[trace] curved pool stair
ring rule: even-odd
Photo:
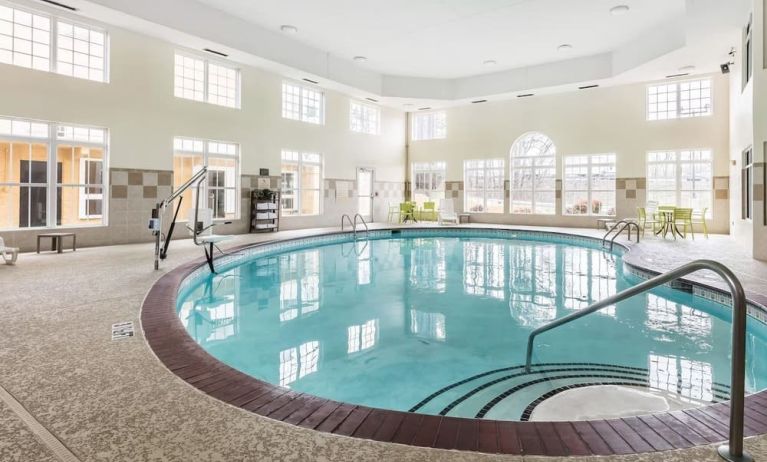
[[[664,391],[678,395],[680,399],[698,406],[728,400],[730,387],[722,383],[696,384],[703,396],[705,390],[707,397],[686,396],[683,390],[684,379],[681,374],[676,377],[676,387],[669,376],[661,379],[662,388],[658,386],[658,379],[653,380],[648,369],[618,365],[594,363],[545,363],[533,365],[531,372],[526,372],[523,365],[497,369],[474,375],[448,385],[434,392],[412,407],[408,411],[446,416],[501,420],[528,420],[535,407],[547,399],[567,390],[603,385],[617,385]]]

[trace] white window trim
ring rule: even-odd
[[[424,141],[446,139],[447,137],[447,115],[446,111],[433,111],[431,112],[413,113],[411,117],[411,123],[410,132],[412,141]],[[431,117],[430,128],[431,136],[420,137],[416,130],[416,121],[424,117]],[[444,132],[438,134],[436,129],[435,118],[440,115],[445,118],[445,124]]]
[[[319,216],[323,214],[324,208],[324,158],[323,154],[316,152],[302,151],[287,149],[281,151],[281,160],[280,177],[282,177],[282,165],[286,163],[291,163],[297,165],[298,171],[296,178],[296,186],[291,190],[294,191],[293,196],[298,213],[289,215],[281,213],[281,218],[290,218]],[[304,164],[311,165],[315,165],[319,166],[319,189],[312,188],[308,189],[304,188],[301,182],[301,168]],[[312,191],[317,191],[319,198],[318,213],[314,214],[305,214],[301,213],[301,193],[303,190]],[[319,155],[320,159],[318,163],[303,161],[303,153]],[[298,153],[298,160],[284,160],[282,157],[282,152],[293,152]],[[282,189],[280,186],[280,202],[284,197]],[[280,203],[280,207],[282,213],[282,204]]]
[[[349,127],[352,132],[370,135],[380,135],[381,131],[381,125],[382,111],[380,107],[354,100],[351,100],[349,107]],[[366,118],[364,116],[360,121],[361,130],[356,130],[354,127],[353,106],[357,105],[361,107],[363,112],[366,110],[373,110],[376,114],[376,123],[373,131],[365,131],[364,128],[366,126],[365,122]]]
[[[280,87],[281,105],[282,118],[284,119],[317,125],[325,125],[326,105],[326,96],[324,90],[318,87],[312,87],[295,82],[285,80]],[[298,111],[299,113],[298,118],[293,118],[285,116],[284,111],[284,85],[289,85],[297,87],[300,89],[299,94]],[[320,98],[318,122],[304,119],[304,111],[305,103],[304,90],[312,91],[320,94]]]
[[[713,150],[709,148],[695,148],[689,149],[666,150],[658,150],[648,151],[645,156],[646,168],[647,193],[649,198],[650,190],[650,166],[660,164],[675,164],[675,187],[673,191],[675,194],[675,204],[681,204],[682,192],[698,191],[703,192],[703,190],[696,190],[682,189],[682,171],[681,166],[685,164],[701,164],[706,163],[710,164],[712,187],[709,191],[711,206],[708,207],[708,213],[705,218],[708,219],[713,219],[714,215],[714,169],[714,161],[713,163],[714,154]],[[682,161],[680,154],[682,151],[707,151],[711,154],[709,161]],[[675,161],[649,161],[649,154],[660,152],[673,152],[675,155]],[[673,190],[661,190],[670,192]],[[662,206],[668,204],[658,204]]]
[[[566,155],[563,159],[562,184],[562,215],[569,217],[612,217],[617,216],[617,190],[616,186],[617,178],[617,158],[615,153],[604,153],[600,154],[594,154]],[[585,164],[571,165],[570,167],[578,167],[587,166],[587,190],[577,189],[569,190],[567,187],[567,178],[566,171],[568,167],[567,159],[575,157],[587,157],[589,161]],[[605,166],[613,166],[616,172],[616,176],[613,183],[613,188],[610,190],[594,189],[592,183],[592,171],[593,167],[603,167]],[[593,197],[593,192],[602,193],[613,193],[615,200],[615,214],[594,214],[592,211]],[[588,213],[584,214],[567,213],[566,192],[587,192],[587,207]],[[612,163],[594,162],[593,159],[600,156],[613,156],[614,161]]]
[[[194,99],[175,95],[175,87],[174,90],[174,97],[181,99],[201,103],[210,104],[214,106],[230,109],[241,110],[241,86],[242,82],[241,73],[241,69],[229,62],[222,60],[212,59],[208,57],[193,53],[181,50],[176,50],[174,54],[174,80],[175,78],[175,57],[176,55],[204,62],[203,79],[203,100],[199,101]],[[211,63],[215,65],[227,68],[235,71],[236,76],[235,101],[235,106],[229,106],[211,102],[209,96],[209,66]],[[212,140],[203,140],[207,142]]]
[[[551,138],[544,133],[533,131],[521,135],[514,143],[511,148],[509,156],[509,213],[515,215],[532,215],[551,216],[556,215],[556,186],[558,162],[556,151],[556,146]],[[527,156],[514,156],[514,149],[519,142],[524,138],[536,134],[546,137],[551,143],[553,150],[553,154],[546,156],[533,157]],[[531,173],[531,188],[515,190],[513,182],[515,168],[514,163],[515,158],[523,159],[526,158],[533,158],[531,167],[518,167],[515,169],[524,170],[530,169]],[[531,196],[531,213],[517,213],[513,212],[514,196],[514,191],[526,192],[530,192]],[[535,195],[539,192],[554,192],[554,205],[551,213],[542,213],[536,212],[537,200]],[[552,189],[538,189],[534,180],[539,169],[549,169],[554,168],[554,184]],[[541,165],[536,161],[544,158],[550,158],[554,160],[553,167]]]
[[[504,158],[493,158],[491,159],[470,159],[464,160],[463,169],[464,179],[464,206],[463,208],[465,213],[500,214],[506,213],[505,211],[495,212],[488,211],[488,192],[496,193],[500,192],[505,205],[505,194],[504,187],[506,166]],[[483,177],[485,180],[482,185],[482,189],[468,189],[467,172],[470,170],[482,170],[484,173]],[[481,193],[482,198],[483,212],[472,212],[467,209],[467,198],[470,192]],[[501,188],[497,190],[489,188],[488,173],[491,170],[500,170],[502,178]],[[467,162],[483,161],[483,166],[480,168],[467,168]],[[489,167],[487,162],[494,162],[499,160],[501,167]]]
[[[43,187],[47,187],[46,225],[35,227],[15,227],[2,229],[12,231],[20,230],[51,229],[70,229],[104,227],[108,227],[109,209],[109,194],[102,194],[102,214],[100,223],[90,224],[56,225],[57,209],[62,205],[58,203],[57,190],[59,186],[57,178],[57,152],[60,144],[102,149],[103,153],[103,164],[102,191],[109,191],[109,130],[103,127],[30,119],[0,115],[0,119],[46,124],[49,128],[47,137],[10,135],[0,134],[0,140],[5,141],[31,144],[36,142],[47,144],[47,180],[46,184],[38,183],[4,183],[0,182],[0,186],[18,186],[22,184]],[[59,126],[72,126],[80,128],[98,129],[104,131],[104,144],[67,140],[58,140],[57,133]]]
[[[696,118],[703,117],[709,117],[714,115],[714,81],[710,78],[700,78],[698,79],[692,79],[677,81],[666,83],[656,83],[647,85],[645,92],[645,119],[649,122],[661,122],[665,121]],[[708,113],[702,114],[682,115],[682,102],[680,85],[684,83],[695,82],[698,81],[709,81],[709,88],[711,93],[710,100],[710,104]],[[649,89],[652,87],[663,86],[674,85],[676,96],[675,100],[676,104],[676,116],[671,118],[659,119],[651,119],[649,110],[650,102],[650,96]]]
[[[50,22],[49,39],[49,70],[36,69],[32,67],[19,66],[14,64],[6,64],[13,66],[35,71],[54,73],[66,77],[97,83],[110,83],[110,77],[111,37],[109,33],[105,28],[85,22],[67,15],[51,14],[47,12],[0,0],[0,4],[9,8],[48,18]],[[104,35],[104,68],[103,81],[87,79],[66,74],[59,73],[58,68],[58,21],[64,21],[76,26],[103,33]]]
[[[89,215],[87,212],[87,201],[92,200],[98,200],[102,201],[102,213],[103,215],[103,207],[104,189],[102,189],[102,194],[91,194],[81,190],[78,195],[79,197],[79,219],[92,219],[96,218],[101,219],[102,215]],[[81,179],[85,178],[86,168],[86,162],[103,162],[101,159],[80,158],[80,177]],[[89,183],[84,183],[79,186],[83,186],[87,189],[89,187]],[[103,163],[102,164],[102,174],[105,175],[108,173],[103,171]]]
[[[209,170],[224,170],[223,168],[215,167],[210,167],[209,162],[211,158],[234,159],[235,163],[235,214],[234,218],[213,218],[212,222],[222,222],[230,220],[241,220],[241,201],[240,197],[241,185],[240,159],[241,155],[241,147],[239,143],[219,140],[212,140],[200,138],[184,136],[175,136],[172,140],[182,139],[201,141],[203,144],[203,152],[182,150],[173,149],[173,156],[202,156],[203,160],[203,166],[207,166]],[[210,153],[209,143],[218,143],[236,146],[236,153],[233,155],[214,153]],[[201,192],[204,197],[209,197],[209,186],[206,178],[201,187]],[[189,217],[179,217],[178,222],[187,222]],[[193,170],[192,175],[194,175],[199,170]],[[207,207],[207,203],[202,205]]]
[[[411,168],[413,195],[419,192],[423,192],[427,195],[431,196],[431,193],[442,193],[440,197],[444,198],[447,167],[447,162],[443,161],[433,161],[429,162],[411,162]],[[441,188],[435,189],[418,189],[417,187],[416,175],[420,173],[423,174],[427,174],[430,178],[437,174],[441,173],[442,177]],[[445,168],[433,168],[437,164],[443,164]],[[427,168],[423,168],[420,166],[428,166]],[[430,180],[428,184],[432,183]]]

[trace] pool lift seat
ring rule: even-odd
[[[200,208],[199,200],[201,192],[200,189],[202,182],[208,177],[206,176],[199,181],[196,186],[195,203],[195,207],[191,209],[188,223],[193,225],[187,224],[187,228],[191,233],[195,245],[203,247],[207,263],[211,273],[216,274],[215,268],[213,262],[214,248],[218,250],[221,254],[225,253],[216,245],[221,242],[232,238],[232,236],[226,235],[218,235],[213,233],[213,228],[220,223],[213,223],[213,211],[209,208]],[[232,221],[227,221],[220,224],[230,224]]]

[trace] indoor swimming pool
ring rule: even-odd
[[[612,384],[661,392],[691,406],[723,401],[729,398],[730,364],[730,307],[685,292],[664,287],[635,297],[538,336],[531,373],[524,370],[526,340],[531,331],[641,281],[623,263],[619,246],[612,254],[602,249],[598,241],[558,234],[480,230],[411,230],[371,232],[369,238],[355,240],[349,235],[331,235],[248,248],[219,260],[220,274],[209,274],[205,267],[189,276],[179,290],[177,313],[190,336],[216,359],[250,376],[284,388],[342,402],[379,408],[446,416],[529,421],[539,403],[566,390],[604,384]],[[746,389],[750,393],[767,387],[767,331],[761,322],[748,318]]]

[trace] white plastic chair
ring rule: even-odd
[[[0,254],[7,265],[14,265],[17,261],[19,250],[18,248],[10,247],[5,247],[4,239],[0,236]]]
[[[441,225],[447,222],[452,222],[459,225],[459,218],[457,214],[454,210],[454,206],[453,199],[440,199],[440,208],[438,214],[438,223]]]

